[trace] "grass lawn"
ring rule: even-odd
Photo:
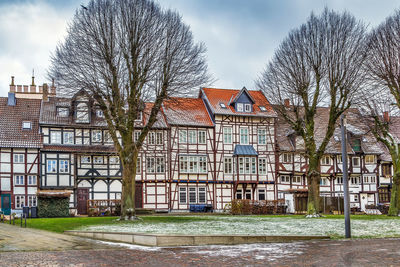
[[[229,234],[270,235],[329,235],[335,238],[340,238],[344,236],[344,215],[330,215],[320,218],[308,219],[301,215],[294,215],[250,216],[211,215],[159,215],[157,216],[140,216],[141,220],[132,222],[116,221],[117,217],[80,217],[64,218],[30,219],[26,222],[28,227],[57,232],[76,229],[81,230],[106,231],[131,232],[177,234]],[[390,217],[382,215],[355,215],[351,216],[352,224],[352,236],[361,238],[380,237],[400,237],[400,217]]]

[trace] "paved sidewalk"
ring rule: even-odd
[[[0,223],[0,252],[9,251],[42,251],[61,250],[92,249],[96,248],[99,249],[111,248],[111,247],[94,240],[87,239],[40,230],[28,228],[22,228],[16,225],[11,225],[4,223]]]

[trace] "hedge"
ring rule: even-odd
[[[69,197],[51,197],[53,198],[39,196],[38,199],[38,217],[69,217]]]

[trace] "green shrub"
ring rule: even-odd
[[[40,197],[39,195],[38,200],[38,217],[42,218],[47,217],[68,217],[70,216],[69,209],[69,197],[51,197],[53,198],[45,197]]]

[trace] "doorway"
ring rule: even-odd
[[[4,213],[6,215],[10,215],[11,213],[11,195],[9,194],[4,194],[2,195],[1,196],[1,209]]]
[[[77,191],[77,206],[78,214],[85,215],[89,214],[88,213],[87,208],[87,201],[89,198],[89,189],[87,188],[78,188]]]

